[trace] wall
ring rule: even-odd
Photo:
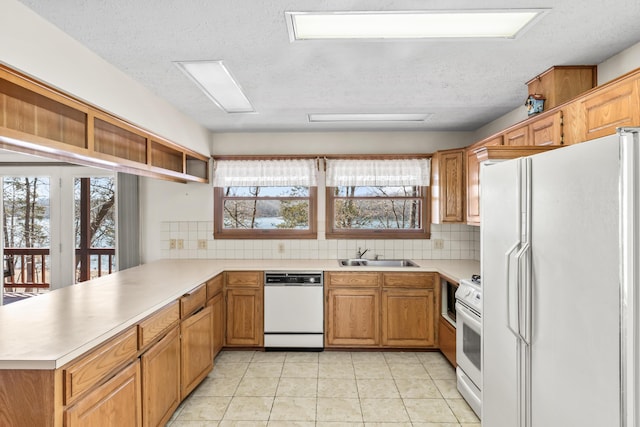
[[[162,258],[181,258],[190,257],[213,258],[311,258],[319,259],[343,257],[353,257],[358,247],[366,248],[387,258],[479,259],[479,233],[477,228],[464,225],[432,226],[432,239],[439,238],[444,239],[444,250],[432,250],[432,240],[369,240],[365,241],[347,240],[325,240],[323,236],[324,224],[319,225],[319,239],[311,241],[288,240],[214,240],[212,235],[213,193],[211,186],[200,184],[177,184],[143,179],[144,205],[152,206],[158,200],[166,201],[161,209],[148,209],[143,220],[145,247],[143,257],[145,262]],[[471,142],[471,133],[467,132],[282,132],[278,133],[213,133],[213,155],[233,154],[239,155],[279,154],[346,154],[431,153],[440,149],[463,147]],[[169,239],[184,239],[184,250],[169,250]],[[207,250],[197,250],[197,239],[207,239]],[[319,201],[320,222],[324,220],[324,207],[322,197]],[[277,251],[284,244],[284,252]]]
[[[49,84],[157,134],[200,153],[208,154],[210,149],[209,143],[210,135],[207,130],[184,115],[168,103],[76,41],[56,27],[39,16],[16,0],[0,0],[0,59],[2,63]]]

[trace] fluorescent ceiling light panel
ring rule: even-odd
[[[436,38],[514,38],[525,28],[546,13],[547,9],[507,9],[503,10],[418,11],[399,11],[395,12],[383,11],[343,12],[286,12],[291,40],[336,39],[413,39]]]
[[[214,61],[185,61],[175,62],[176,66],[188,76],[216,105],[228,113],[246,113],[255,112],[255,110],[237,82],[221,60]]]
[[[430,118],[433,114],[424,113],[412,114],[400,113],[348,113],[344,114],[338,113],[317,113],[315,114],[308,114],[308,118],[309,122],[423,122]]]

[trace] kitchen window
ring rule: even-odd
[[[430,159],[386,159],[366,160],[328,159],[326,163],[326,238],[391,238],[395,239],[410,238],[429,238],[429,191]]]
[[[214,234],[216,238],[306,238],[311,239],[316,238],[317,182],[317,162],[312,159],[289,159],[285,160],[219,160],[215,161],[214,180]]]

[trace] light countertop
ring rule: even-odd
[[[119,272],[83,283],[63,288],[38,296],[0,307],[0,369],[53,369],[58,368],[129,327],[222,271],[239,270],[308,270],[331,271],[426,271],[437,272],[454,282],[480,272],[479,261],[465,260],[412,260],[420,266],[414,268],[340,267],[335,260],[161,260]]]

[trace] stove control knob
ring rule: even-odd
[[[472,292],[472,290],[470,289],[466,289],[464,295],[464,297],[468,297]]]

